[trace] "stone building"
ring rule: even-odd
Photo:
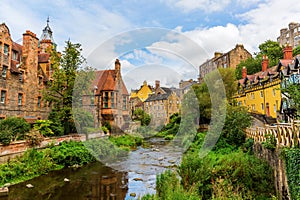
[[[122,129],[123,130],[127,129],[129,124],[130,119],[129,114],[129,95],[126,87],[123,81],[121,74],[121,64],[117,58],[115,64],[115,69],[111,70],[104,70],[96,71],[95,76],[95,80],[93,81],[94,93],[93,103],[91,104],[95,106],[97,126],[105,125],[103,123],[109,123],[113,127],[117,128],[118,130]]]
[[[294,48],[298,46],[299,46],[300,42],[300,24],[295,22],[291,22],[290,24],[289,22],[288,28],[282,28],[280,31],[280,35],[277,39],[277,42],[282,46],[288,45]]]
[[[155,126],[164,125],[168,123],[171,115],[180,111],[180,99],[177,95],[176,92],[172,91],[172,89],[165,87],[160,87],[160,81],[157,80],[155,83],[155,93],[149,96],[145,102],[144,103],[144,109],[146,113],[150,114],[151,118],[151,125]]]
[[[9,29],[5,23],[0,24],[0,69],[1,73],[0,82],[0,91],[1,95],[0,110],[0,118],[5,118],[11,116],[23,117],[29,122],[33,122],[38,119],[47,119],[48,113],[50,112],[50,108],[42,102],[42,91],[49,81],[51,81],[51,75],[52,73],[49,59],[50,57],[49,50],[55,47],[52,35],[52,32],[49,26],[49,20],[43,31],[42,37],[39,40],[34,33],[28,30],[23,34],[22,44],[18,44],[12,40]]]
[[[240,62],[249,58],[252,56],[244,47],[242,44],[237,44],[234,49],[233,49],[226,53],[215,52],[214,57],[208,60],[199,66],[199,82],[202,82],[205,75],[213,71],[218,68],[231,68],[235,69]]]

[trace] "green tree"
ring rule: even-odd
[[[293,49],[293,56],[296,56],[300,54],[300,46],[297,46],[297,47]]]
[[[43,96],[45,101],[52,103],[53,109],[57,116],[56,116],[61,122],[64,129],[64,133],[67,134],[72,132],[76,132],[72,110],[72,97],[74,85],[76,77],[78,71],[81,67],[85,60],[81,54],[82,49],[80,44],[74,44],[67,40],[65,49],[61,55],[54,50],[51,53],[51,66],[54,71],[53,76],[53,81],[49,87],[45,90]]]
[[[247,74],[253,74],[257,72],[261,71],[261,64],[263,55],[267,55],[269,60],[269,66],[273,66],[277,65],[279,60],[283,57],[283,54],[282,47],[280,47],[279,43],[271,40],[268,40],[258,46],[260,51],[256,53],[254,53],[255,57],[253,58],[249,58],[244,61],[241,61],[238,65],[236,69],[236,78],[241,80],[242,76],[242,68],[244,65],[247,69]]]
[[[145,112],[145,111],[140,108],[138,108],[134,111],[133,116],[133,120],[140,121],[142,126],[146,126],[149,125],[149,124],[151,120],[151,119],[150,115]]]

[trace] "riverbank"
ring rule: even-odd
[[[9,189],[10,191],[8,199],[18,199],[22,200],[29,199],[49,199],[63,199],[67,200],[80,199],[107,199],[113,196],[116,200],[131,199],[139,199],[148,193],[154,194],[156,191],[156,176],[168,169],[176,170],[176,165],[179,165],[181,159],[182,153],[176,149],[165,140],[160,138],[151,138],[143,140],[147,145],[138,146],[135,150],[128,152],[128,155],[123,159],[119,159],[111,165],[106,166],[100,162],[93,162],[78,168],[64,168],[60,170],[51,171],[44,175],[13,185]],[[32,188],[27,188],[28,183],[34,186]],[[70,181],[64,181],[65,178]]]
[[[49,146],[45,149],[39,150],[33,148],[28,150],[22,155],[10,160],[5,163],[0,165],[0,187],[7,186],[25,181],[49,172],[53,170],[58,170],[67,167],[75,167],[84,165],[96,161],[99,156],[120,156],[120,154],[124,154],[132,148],[136,148],[137,146],[142,144],[142,139],[138,137],[129,135],[89,140],[85,142],[74,142],[76,141],[63,142],[58,146]]]

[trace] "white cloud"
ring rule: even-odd
[[[184,12],[188,12],[196,10],[201,10],[208,13],[219,11],[221,11],[229,4],[231,0],[167,0],[166,2],[168,5],[173,7],[174,6],[180,9]]]

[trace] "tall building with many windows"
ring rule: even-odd
[[[277,42],[282,46],[288,45],[294,48],[300,45],[300,24],[295,22],[291,22],[290,24],[289,22],[288,28],[282,28],[280,31],[280,35],[277,39]]]
[[[5,23],[0,24],[0,91],[1,95],[0,110],[0,118],[5,118],[11,116],[23,117],[29,122],[33,122],[38,119],[46,119],[50,111],[50,107],[42,102],[42,90],[51,80],[52,71],[50,61],[50,50],[56,46],[53,41],[52,32],[49,25],[49,20],[47,20],[47,24],[44,30],[41,39],[37,38],[36,34],[28,30],[23,34],[22,45],[12,40],[9,29]]]

